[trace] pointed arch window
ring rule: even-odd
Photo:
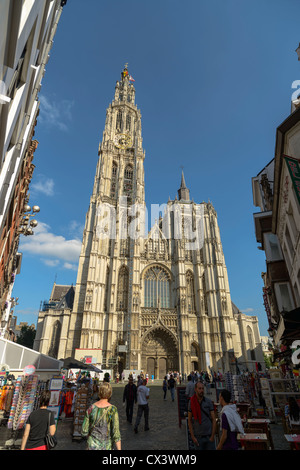
[[[208,315],[208,310],[207,295],[206,288],[205,273],[203,273],[202,278],[203,297],[204,309],[205,314]]]
[[[154,267],[147,270],[144,277],[144,307],[152,307],[156,308],[159,304],[161,308],[170,308],[170,277],[168,273],[163,269],[159,267]]]
[[[186,275],[186,287],[187,305],[188,313],[196,312],[195,311],[195,302],[194,283],[194,277],[193,275],[189,270]]]
[[[129,114],[127,114],[126,119],[126,130],[129,131],[131,130],[131,115]]]
[[[120,311],[127,311],[128,301],[128,280],[129,282],[128,270],[126,266],[122,266],[119,271],[118,279],[117,300],[117,310]]]
[[[116,163],[114,162],[113,161],[112,169],[111,180],[111,184],[110,197],[112,198],[116,198],[117,190],[116,192],[117,184],[117,175],[118,167]]]
[[[109,282],[110,270],[108,266],[107,265],[106,273],[105,286],[104,303],[104,311],[107,312],[109,311],[109,294],[108,296],[109,290]]]
[[[48,354],[50,357],[57,358],[61,333],[61,327],[62,327],[61,323],[58,319],[54,324],[52,330],[52,332]]]
[[[129,205],[132,201],[133,180],[133,170],[131,165],[127,165],[124,172],[124,181],[123,192],[126,197],[127,195],[127,201]]]
[[[116,129],[117,129],[121,130],[122,128],[122,119],[123,119],[122,115],[122,111],[120,109],[117,114],[116,123]]]

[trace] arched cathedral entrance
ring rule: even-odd
[[[156,327],[147,332],[142,343],[142,365],[141,369],[146,373],[148,373],[150,380],[153,373],[155,379],[162,379],[169,370],[178,371],[179,367],[178,346],[175,337],[166,329],[162,327]]]

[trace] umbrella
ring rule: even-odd
[[[73,368],[76,369],[80,369],[92,371],[100,373],[103,372],[102,370],[91,364],[86,364],[78,360],[71,357],[67,357],[69,358],[61,359],[59,360],[63,362],[63,368],[65,369],[69,369]]]

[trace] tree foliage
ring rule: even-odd
[[[26,347],[33,349],[34,339],[35,339],[36,331],[34,327],[33,326],[23,325],[21,328],[19,337],[17,339],[17,343]]]

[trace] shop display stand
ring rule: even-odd
[[[246,395],[244,390],[244,386],[243,379],[241,375],[234,375],[232,376],[233,384],[233,394],[232,399],[238,403],[242,403],[246,402]]]
[[[76,394],[76,398],[74,412],[73,433],[72,440],[75,441],[82,440],[81,429],[84,418],[86,411],[91,404],[92,391],[91,387],[87,384],[82,384],[78,389]]]
[[[15,448],[21,446],[21,440],[20,435],[29,415],[33,410],[35,401],[38,382],[38,375],[30,375],[28,376],[20,376],[17,378],[11,407],[10,414],[8,419],[7,428],[12,430],[11,436],[9,440],[5,442],[5,448]]]

